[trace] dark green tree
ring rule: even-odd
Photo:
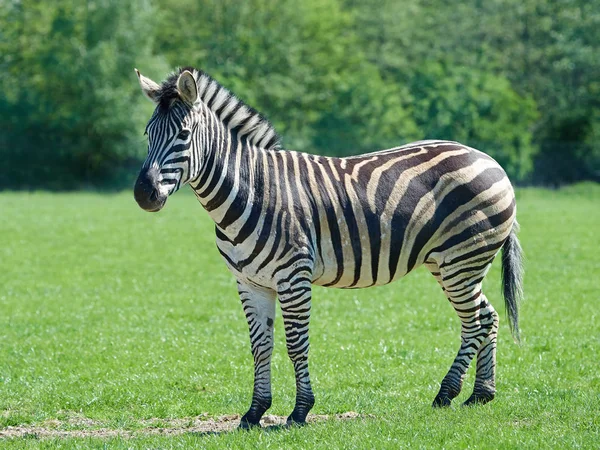
[[[415,121],[423,138],[432,138],[457,140],[486,152],[499,161],[515,181],[521,180],[531,171],[537,147],[533,142],[533,128],[539,115],[533,96],[516,89],[510,79],[495,68],[495,54],[479,33],[481,19],[486,13],[485,2],[472,1],[468,2],[416,1],[409,4],[387,0],[349,0],[345,3],[355,11],[357,33],[361,38],[370,62],[378,67],[384,80],[389,84],[404,86],[403,105]]]
[[[243,2],[228,0],[208,0],[201,2],[181,2],[173,0],[160,1],[163,12],[161,30],[168,30],[158,36],[158,48],[164,50],[168,61],[174,65],[193,65],[208,72],[248,103],[265,113],[283,136],[286,148],[320,153],[341,155],[376,149],[384,145],[397,144],[418,137],[418,131],[400,102],[401,90],[384,83],[375,67],[369,64],[354,31],[354,19],[351,13],[343,10],[337,0],[276,1],[254,0]]]
[[[511,93],[505,92],[516,101],[508,108],[524,110],[520,117],[534,120],[514,122],[518,129],[530,135],[522,135],[520,142],[530,141],[536,152],[530,155],[532,160],[512,175],[536,183],[557,184],[583,179],[600,179],[600,147],[596,142],[600,102],[600,45],[600,0],[567,0],[558,2],[546,0],[469,0],[461,2],[444,2],[437,0],[419,0],[408,4],[386,0],[347,0],[347,4],[358,12],[359,30],[369,51],[370,59],[380,67],[384,74],[401,82],[413,69],[439,62],[447,62],[492,78],[509,80]],[[529,113],[530,99],[534,100],[538,111],[537,115]],[[498,129],[498,135],[506,135],[505,131]],[[469,98],[469,90],[465,88],[464,95]]]
[[[150,65],[150,52],[154,30],[152,26],[153,10],[146,0],[137,0],[123,3],[116,0],[77,2],[58,0],[53,2],[26,1],[3,4],[0,19],[3,25],[0,43],[0,98],[0,157],[4,161],[0,173],[0,187],[61,188],[104,185],[114,183],[122,185],[123,167],[139,160],[144,150],[142,131],[147,109],[139,94],[133,69],[136,64]]]

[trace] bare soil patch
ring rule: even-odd
[[[178,435],[187,433],[212,434],[236,431],[240,419],[240,415],[229,415],[212,418],[205,415],[195,417],[175,419],[151,419],[140,421],[142,428],[133,430],[102,427],[102,423],[87,419],[79,418],[65,421],[49,420],[38,426],[9,426],[0,430],[0,438],[20,438],[24,437],[39,438],[79,438],[92,437],[101,438],[122,437],[129,438],[138,435]],[[340,414],[332,415],[309,415],[307,419],[308,424],[330,420],[350,420],[366,417],[352,411]],[[267,429],[284,428],[286,421],[286,416],[265,415],[261,421],[261,425]]]

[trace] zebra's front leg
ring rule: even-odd
[[[306,418],[315,401],[310,382],[308,366],[309,336],[309,324],[311,305],[311,285],[310,276],[296,277],[292,282],[280,284],[279,295],[285,330],[288,354],[294,366],[296,382],[296,400],[294,409],[287,421],[288,425],[296,424],[301,425],[305,424]]]
[[[248,322],[250,335],[251,348],[254,360],[254,387],[251,406],[248,411],[241,419],[240,428],[246,429],[256,426],[260,426],[261,417],[271,405],[272,398],[271,389],[271,359],[273,347],[273,331],[275,315],[276,295],[275,291],[261,289],[238,282],[238,289],[244,312]]]

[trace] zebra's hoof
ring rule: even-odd
[[[297,410],[295,409],[289,417],[287,418],[286,425],[290,427],[296,427],[296,426],[300,427],[306,425],[306,418],[309,412],[303,409]]]
[[[435,408],[449,407],[451,404],[451,399],[447,396],[445,396],[437,395],[432,404],[432,407]]]
[[[463,406],[469,406],[478,405],[476,404],[482,405],[487,403],[493,400],[495,395],[494,393],[479,393],[477,394],[473,393],[463,404]]]
[[[305,420],[301,421],[294,420],[292,417],[293,416],[291,416],[287,418],[286,425],[288,427],[302,427],[306,425],[307,424]]]
[[[238,427],[239,430],[250,430],[254,428],[261,428],[260,422],[250,422],[247,418],[243,417],[240,421],[240,423]]]

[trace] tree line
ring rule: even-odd
[[[118,188],[130,185],[147,147],[142,133],[153,108],[140,94],[133,67],[158,81],[177,66],[194,66],[207,72],[249,104],[268,116],[283,138],[285,148],[340,157],[395,146],[414,140],[433,138],[456,140],[480,149],[497,159],[515,182],[556,185],[587,179],[600,179],[600,0],[467,0],[459,3],[436,0],[243,0],[56,0],[49,2],[23,0],[0,3],[0,188],[68,189],[81,188]]]

